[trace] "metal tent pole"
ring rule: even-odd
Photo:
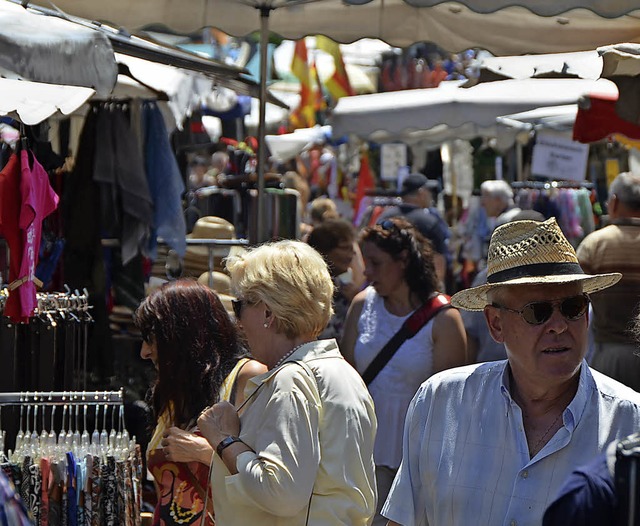
[[[256,233],[258,242],[267,241],[266,200],[265,190],[266,146],[265,138],[266,134],[266,110],[267,88],[267,70],[269,31],[269,19],[271,7],[262,5],[260,8],[260,88],[259,111],[258,142],[258,150],[257,181],[258,185],[257,226]]]

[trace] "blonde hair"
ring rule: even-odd
[[[325,197],[318,197],[310,203],[309,215],[311,220],[314,224],[323,222],[324,220],[338,218],[339,214],[335,202],[329,198]]]
[[[306,243],[290,240],[284,240],[279,242],[267,243],[253,249],[243,255],[228,258],[226,265],[231,277],[233,287],[239,297],[243,297],[249,302],[263,301],[273,313],[277,330],[290,338],[311,333],[315,338],[324,330],[333,313],[332,302],[334,287],[327,265],[321,255]]]

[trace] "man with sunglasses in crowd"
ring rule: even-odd
[[[622,277],[617,273],[585,275],[571,246],[553,218],[546,221],[513,221],[495,229],[489,246],[487,284],[455,293],[451,303],[464,310],[483,311],[493,339],[506,345],[507,360],[473,365],[441,372],[424,382],[411,403],[405,422],[402,463],[382,512],[391,525],[534,525],[540,525],[545,510],[573,469],[601,453],[610,443],[635,431],[640,423],[640,394],[588,367],[586,360],[589,296],[614,284]]]

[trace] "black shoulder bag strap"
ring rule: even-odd
[[[451,307],[450,301],[450,297],[444,294],[439,294],[426,302],[409,317],[381,350],[363,373],[362,377],[366,385],[369,385],[377,375],[386,365],[390,360],[398,349],[406,340],[411,338],[435,316],[440,310]]]

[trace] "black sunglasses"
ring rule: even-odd
[[[235,299],[231,300],[233,310],[236,320],[240,320],[241,315],[245,300],[241,299]]]
[[[510,308],[493,302],[491,306],[519,314],[529,325],[540,325],[548,321],[552,316],[555,306],[558,305],[560,312],[565,319],[569,321],[574,321],[584,316],[588,308],[589,302],[589,297],[585,294],[578,295],[554,301],[541,301],[529,303],[519,310]]]

